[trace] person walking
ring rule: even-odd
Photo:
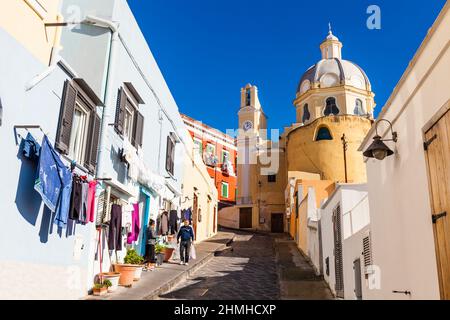
[[[156,260],[155,253],[156,238],[157,240],[155,226],[155,221],[151,219],[147,230],[147,237],[146,254],[145,261],[146,259],[147,269],[150,264],[154,264]]]
[[[194,240],[194,233],[192,228],[189,224],[189,220],[184,218],[184,222],[179,231],[177,235],[177,243],[179,243],[180,243],[180,261],[180,265],[185,265],[187,266],[189,262],[189,257],[191,244]],[[181,240],[181,244],[180,242],[180,238]]]

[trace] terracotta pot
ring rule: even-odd
[[[95,288],[93,288],[93,295],[96,296],[102,296],[106,294],[107,294],[108,290],[108,288],[107,287],[103,287],[99,289]]]
[[[172,256],[174,249],[175,248],[166,248],[163,250],[164,256],[164,262],[168,262]]]
[[[119,279],[121,274],[117,272],[109,272],[107,273],[103,273],[99,274],[99,277],[103,278],[103,280],[108,280],[111,282],[112,286],[108,288],[108,292],[114,292],[118,287],[119,283]]]
[[[141,278],[142,273],[143,269],[143,266],[137,266],[136,271],[135,269],[134,279],[132,280],[136,281],[139,281]]]
[[[131,286],[133,283],[134,278],[136,269],[138,267],[137,265],[123,264],[116,264],[115,263],[114,268],[115,271],[120,273],[119,284],[119,285],[124,286]]]

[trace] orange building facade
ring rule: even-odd
[[[182,114],[183,120],[194,142],[195,146],[194,152],[198,152],[201,156],[207,168],[208,172],[214,183],[218,191],[219,209],[226,207],[236,205],[237,183],[237,175],[236,171],[237,157],[237,149],[236,140],[232,137],[220,131],[190,117]]]

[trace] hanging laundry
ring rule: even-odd
[[[38,176],[35,182],[34,188],[41,196],[44,203],[52,212],[56,212],[54,223],[64,229],[67,225],[70,203],[70,198],[72,186],[72,173],[67,169],[57,153],[53,148],[48,140],[47,136],[44,136],[40,153],[38,169]]]
[[[38,161],[39,159],[40,151],[41,147],[39,144],[31,134],[32,133],[28,133],[25,139],[22,139],[20,147],[21,152],[25,158],[26,158],[32,161]]]
[[[169,232],[171,235],[176,234],[177,230],[177,226],[178,214],[177,210],[171,210],[169,214]]]
[[[114,250],[118,251],[122,250],[122,231],[121,233],[122,225],[122,206],[115,204],[113,204],[111,210],[111,220],[109,226],[108,242],[109,250]]]
[[[132,243],[137,241],[139,236],[140,229],[139,208],[139,204],[135,204],[133,205],[134,209],[132,213],[132,218],[131,231],[128,235],[127,240],[127,244],[132,244]]]
[[[169,230],[169,221],[168,212],[166,211],[164,211],[161,216],[161,231],[162,235],[167,235],[167,234]]]
[[[192,212],[191,208],[189,208],[184,210],[184,214],[182,214],[182,218],[185,219],[189,220],[190,224],[192,223]]]
[[[88,222],[94,222],[95,220],[95,199],[96,187],[98,182],[96,180],[92,180],[94,181],[89,182],[88,195],[88,200],[87,198],[88,206],[87,212]]]
[[[71,199],[70,210],[69,216],[71,220],[78,221],[83,223],[87,223],[87,218],[88,196],[89,186],[87,182],[85,182],[82,178],[78,176],[74,176],[73,178]]]

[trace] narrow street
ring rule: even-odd
[[[236,236],[231,246],[215,257],[201,268],[192,274],[188,279],[177,286],[171,291],[160,296],[159,299],[214,300],[230,299],[235,300],[266,300],[289,299],[329,299],[331,296],[323,281],[315,277],[311,267],[298,251],[292,241],[287,239],[286,235],[268,235],[243,232],[236,232]],[[291,289],[292,285],[296,286],[296,290]]]

